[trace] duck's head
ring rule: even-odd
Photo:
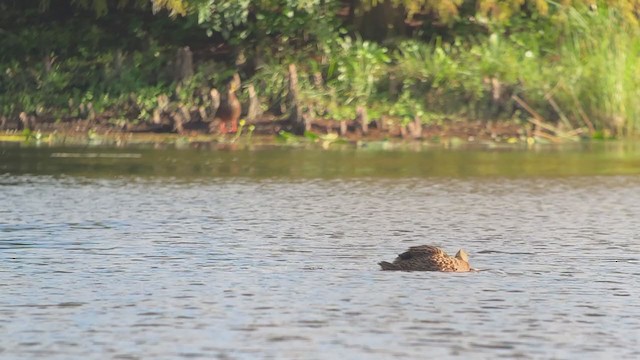
[[[469,262],[469,258],[467,253],[462,249],[461,249],[456,253],[455,258],[456,258],[463,261],[468,263]]]

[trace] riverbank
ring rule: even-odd
[[[16,2],[3,8],[0,18],[10,32],[0,39],[0,86],[0,131],[26,131],[25,138],[34,133],[175,133],[188,137],[216,132],[217,111],[228,107],[230,98],[239,103],[245,123],[241,133],[227,136],[294,134],[315,137],[338,135],[348,141],[393,139],[438,141],[441,137],[502,142],[533,141],[566,142],[584,138],[634,137],[640,127],[637,85],[640,81],[640,60],[633,56],[640,47],[640,28],[628,22],[618,8],[575,5],[540,9],[542,17],[516,10],[508,24],[480,13],[451,18],[446,31],[439,20],[423,13],[411,32],[396,36],[367,34],[354,19],[344,19],[338,1],[326,7],[318,4],[283,12],[276,3],[255,3],[247,12],[213,13],[210,19],[194,8],[172,9],[185,16],[167,16],[142,5],[103,9],[96,15],[85,8],[60,4],[49,7]],[[403,8],[387,8],[385,13],[397,12],[398,19],[408,19]],[[375,19],[374,14],[363,10],[364,18]],[[371,23],[384,30],[386,21]],[[357,8],[345,13],[360,13]]]
[[[301,137],[289,132],[290,126],[287,120],[263,119],[252,123],[242,121],[237,133],[219,134],[207,132],[208,124],[204,123],[187,124],[182,132],[154,128],[144,124],[133,127],[117,127],[109,122],[78,120],[63,122],[35,122],[36,126],[31,130],[12,129],[0,132],[0,141],[7,142],[60,145],[101,145],[116,146],[139,145],[219,145],[223,146],[266,145],[318,145],[324,147],[333,145],[376,146],[383,144],[390,148],[394,148],[419,144],[449,146],[481,144],[494,146],[542,143],[559,143],[579,141],[578,137],[561,139],[536,131],[530,126],[524,126],[509,122],[460,121],[446,120],[436,124],[422,125],[418,137],[405,126],[390,121],[384,126],[379,120],[370,122],[366,135],[355,121],[345,124],[346,133],[341,134],[340,123],[330,120],[316,120],[310,124],[311,130],[307,131]]]

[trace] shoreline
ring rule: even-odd
[[[490,122],[480,121],[446,120],[436,124],[423,124],[420,131],[420,136],[415,136],[404,126],[390,122],[385,127],[378,126],[374,120],[369,127],[367,134],[363,134],[356,124],[347,123],[346,132],[339,122],[331,120],[316,120],[310,125],[311,130],[299,136],[287,131],[289,127],[287,121],[267,120],[242,125],[237,133],[222,134],[208,133],[206,124],[197,124],[181,132],[155,129],[148,126],[139,126],[132,128],[119,128],[111,124],[102,124],[85,120],[79,120],[56,123],[40,123],[32,130],[0,130],[0,142],[47,144],[53,146],[91,145],[96,146],[125,146],[148,145],[200,146],[209,145],[234,148],[242,148],[248,146],[307,145],[327,148],[333,145],[342,145],[362,147],[400,148],[404,147],[427,146],[455,147],[464,146],[511,147],[515,148],[537,144],[562,144],[579,142],[583,139],[577,136],[569,138],[552,137],[531,127],[503,121]]]

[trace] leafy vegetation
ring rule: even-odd
[[[251,84],[265,113],[276,118],[286,118],[288,110],[288,64],[297,64],[299,97],[304,113],[313,117],[339,121],[356,119],[358,108],[366,108],[370,121],[384,118],[401,125],[413,122],[436,123],[444,119],[509,121],[544,130],[552,136],[585,135],[596,137],[635,135],[640,129],[640,85],[640,29],[634,11],[640,4],[637,0],[609,1],[510,1],[404,0],[349,2],[318,0],[237,0],[136,0],[122,1],[102,0],[3,2],[0,7],[0,118],[4,127],[25,127],[20,116],[33,116],[40,122],[92,119],[122,127],[158,124],[182,110],[184,118],[210,122],[211,88],[224,89],[234,73],[239,73],[245,86],[239,98],[247,105]],[[192,71],[181,74],[179,50],[187,46],[193,57]],[[244,129],[257,129],[243,121]]]

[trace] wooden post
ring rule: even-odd
[[[191,51],[189,47],[178,48],[176,55],[176,64],[174,72],[174,80],[177,82],[183,82],[189,79],[193,74],[193,56]]]
[[[413,121],[406,125],[412,138],[417,139],[423,138],[422,137],[422,130],[423,132],[421,119],[417,116],[415,116]]]
[[[155,109],[154,110],[152,116],[152,123],[157,125],[161,123],[162,119],[160,110],[157,108]]]
[[[292,126],[292,132],[298,135],[303,135],[305,127],[304,120],[299,102],[298,81],[297,71],[295,64],[289,64],[289,91],[288,100],[290,111],[290,122]]]
[[[87,117],[90,122],[94,122],[96,119],[96,113],[94,108],[92,102],[89,102],[87,105]]]
[[[221,103],[221,96],[218,90],[213,88],[209,91],[210,101],[210,111],[211,113],[209,125],[209,132],[212,133],[216,132],[217,130],[216,126],[218,125],[216,119],[216,115]]]
[[[369,134],[368,133],[368,123],[369,123],[367,111],[365,107],[363,106],[359,106],[356,111],[356,117],[357,121],[361,128],[363,135]]]
[[[416,132],[414,137],[417,139],[421,139],[423,135],[423,126],[421,118],[419,116],[415,116],[414,119],[415,128]]]
[[[398,98],[400,84],[398,78],[394,75],[392,73],[389,77],[389,85],[388,89],[390,97],[394,99]]]
[[[201,123],[202,122],[207,122],[208,116],[207,117],[206,107],[204,106],[200,106],[197,108]]]
[[[52,57],[48,54],[44,57],[43,61],[46,75],[47,74],[49,74],[52,70],[53,63],[54,63],[56,59],[55,55],[54,57]]]
[[[384,115],[383,115],[378,119],[376,121],[377,128],[381,131],[383,131],[387,130],[387,125],[385,120],[386,120]]]
[[[81,103],[78,108],[79,110],[78,112],[79,118],[84,120],[85,119],[88,117],[88,111],[86,105],[83,103]]]
[[[179,110],[182,115],[184,122],[190,122],[191,120],[191,114],[188,106],[184,105],[180,105]]]
[[[212,88],[209,93],[211,101],[211,102],[210,106],[212,115],[214,118],[220,105],[221,100],[220,98],[220,94],[218,90],[214,88]]]
[[[160,124],[162,121],[162,114],[166,113],[169,102],[169,99],[167,95],[163,94],[157,96],[157,101],[158,105],[154,110],[152,120],[155,125]]]
[[[403,139],[406,139],[408,136],[407,125],[400,124],[400,134]]]
[[[257,120],[261,115],[261,109],[259,100],[254,87],[251,83],[248,87],[249,99],[249,105],[247,115],[247,119],[249,122],[253,122]]]
[[[175,131],[180,134],[183,133],[184,129],[183,127],[184,119],[183,115],[182,115],[181,111],[176,111],[173,118],[174,122],[174,131]]]
[[[320,72],[316,72],[313,74],[314,84],[314,85],[320,89],[324,87],[324,83],[322,75]]]
[[[313,105],[310,105],[308,110],[304,116],[305,131],[311,131],[312,129],[312,125],[315,119],[315,114]]]
[[[27,112],[22,112],[19,114],[19,118],[22,124],[22,128],[26,130],[27,129],[31,130],[30,121],[29,116],[25,113]]]
[[[123,50],[118,50],[115,52],[114,59],[114,74],[116,77],[120,77],[123,67],[125,59],[125,57],[122,51]]]

